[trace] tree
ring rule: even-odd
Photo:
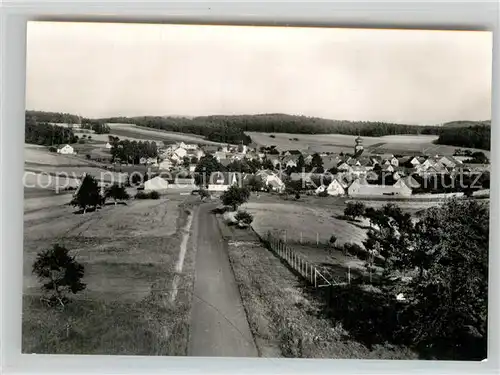
[[[70,204],[74,206],[79,207],[83,210],[83,213],[86,213],[87,208],[91,207],[95,208],[102,203],[102,198],[99,189],[98,184],[94,177],[90,175],[85,175],[77,192],[70,203]]]
[[[126,191],[125,187],[119,184],[115,183],[106,189],[105,196],[106,198],[110,198],[114,199],[115,206],[117,203],[117,201],[121,201],[130,199],[130,195]]]
[[[227,206],[231,206],[234,212],[243,203],[247,202],[250,196],[250,190],[245,187],[239,187],[235,185],[232,185],[222,194],[221,199],[222,203]]]
[[[361,216],[363,215],[365,211],[365,207],[363,203],[359,202],[348,202],[346,207],[344,210],[344,216],[345,216],[352,219],[352,220],[356,220],[356,218]]]
[[[316,154],[313,154],[311,162],[311,168],[317,173],[323,173],[324,171],[323,165],[323,161],[321,157],[318,153],[314,153]]]
[[[224,168],[217,160],[213,155],[204,155],[200,160],[197,165],[195,169],[195,184],[200,187],[207,187],[210,177],[214,172],[223,171]]]
[[[489,210],[487,205],[474,200],[461,200],[453,199],[438,207],[429,209],[422,219],[422,227],[418,228],[418,232],[412,264],[425,270],[413,282],[408,291],[414,318],[413,330],[415,343],[421,347],[436,347],[455,359],[481,359],[486,357],[487,325],[488,263],[489,237]],[[422,260],[424,254],[427,259]]]
[[[66,296],[69,292],[75,294],[85,289],[86,285],[81,281],[84,275],[84,266],[78,263],[75,258],[69,255],[68,249],[56,243],[52,248],[39,253],[32,267],[32,272],[43,282],[42,286],[42,290],[51,294],[49,301],[52,304],[59,303],[63,308],[68,300]]]
[[[250,190],[251,191],[261,191],[264,187],[264,183],[262,179],[258,176],[257,176],[254,175],[249,177],[246,183],[246,185]]]

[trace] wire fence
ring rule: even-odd
[[[291,267],[295,271],[299,274],[313,286],[317,288],[342,284],[346,284],[335,280],[325,273],[321,271],[313,264],[293,250],[281,239],[274,237],[271,232],[268,232],[266,238],[268,244],[271,250],[275,253]],[[347,283],[351,282],[349,273]]]

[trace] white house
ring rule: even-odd
[[[187,155],[187,152],[185,148],[180,147],[178,148],[174,151],[174,154],[178,156],[181,159]]]
[[[216,191],[221,192],[225,191],[232,185],[242,186],[242,177],[241,173],[235,172],[213,172],[209,178],[208,185],[208,191]]]
[[[74,149],[73,147],[68,144],[66,144],[66,145],[62,147],[57,149],[57,153],[64,154],[75,154]]]
[[[333,180],[328,186],[326,189],[328,195],[335,196],[340,196],[345,194],[345,190],[341,183],[336,179],[333,179]]]
[[[264,185],[269,187],[274,191],[280,192],[284,191],[285,187],[285,185],[283,181],[273,172],[269,170],[261,170],[256,173],[256,176],[261,178],[264,184]]]
[[[108,141],[105,145],[106,150],[107,149],[111,149],[112,147],[112,146]]]
[[[147,191],[162,191],[167,189],[168,187],[168,182],[160,176],[158,176],[146,181],[144,184],[144,190]]]

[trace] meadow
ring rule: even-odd
[[[75,214],[75,209],[63,203],[63,197],[52,198],[49,205],[38,198],[25,199],[24,233],[23,342],[23,353],[77,354],[166,355],[185,355],[187,348],[189,316],[193,278],[194,256],[188,247],[182,272],[175,270],[185,226],[190,224],[189,202],[178,194],[156,201],[131,201],[126,205],[108,205],[94,212]],[[31,268],[38,252],[51,247],[57,243],[67,247],[76,260],[84,265],[86,290],[71,297],[72,301],[63,309],[50,308],[41,301],[40,282],[31,274]],[[174,276],[177,280],[179,293],[172,299],[172,288]]]
[[[111,130],[111,134],[125,139],[125,137],[134,138],[140,140],[161,141],[167,144],[171,143],[180,142],[203,144],[221,145],[221,143],[210,141],[199,135],[166,131],[143,127],[132,124],[109,123]]]

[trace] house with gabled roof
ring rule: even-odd
[[[226,191],[229,187],[233,185],[242,186],[242,174],[238,172],[213,172],[209,178],[207,190],[211,191],[215,191],[220,192]]]

